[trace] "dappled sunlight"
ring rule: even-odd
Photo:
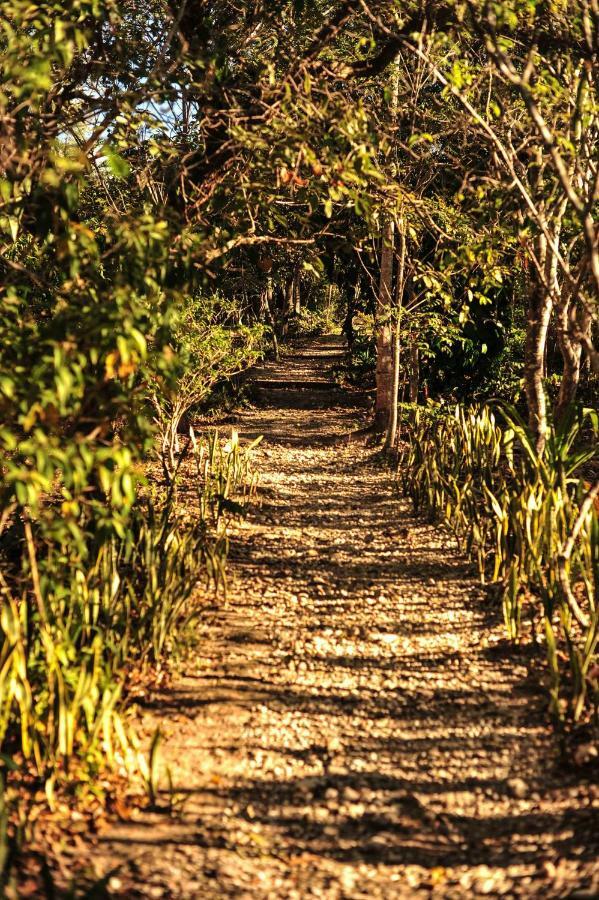
[[[132,859],[126,896],[273,897],[404,897],[422,891],[444,896],[544,894],[551,883],[592,872],[597,849],[592,787],[559,768],[535,661],[525,650],[502,654],[503,624],[446,532],[415,519],[397,492],[393,475],[364,444],[310,445],[304,418],[315,434],[325,435],[360,426],[361,416],[341,406],[324,410],[310,404],[311,392],[291,384],[286,390],[303,394],[292,412],[273,416],[271,394],[238,417],[242,433],[265,432],[265,441],[257,456],[261,471],[260,502],[234,532],[231,549],[232,568],[227,599],[203,615],[198,650],[172,685],[148,695],[142,709],[145,729],[161,726],[172,788],[163,783],[162,799],[174,814],[142,813],[108,833],[101,848],[106,864]],[[136,893],[140,874],[152,894]]]

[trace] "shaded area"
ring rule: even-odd
[[[359,410],[365,410],[370,404],[370,394],[362,390],[348,391],[339,387],[333,376],[334,369],[344,358],[346,350],[345,342],[337,336],[328,336],[284,354],[279,362],[270,362],[254,371],[250,395],[260,407],[260,416],[241,417],[246,435],[252,437],[263,434],[270,443],[281,443],[289,445],[310,446],[334,443],[337,438],[366,423],[366,418],[359,415]],[[318,415],[304,415],[310,411],[316,411]]]

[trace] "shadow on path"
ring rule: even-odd
[[[262,474],[261,503],[238,529],[231,547],[232,581],[227,602],[208,608],[198,624],[197,650],[170,688],[147,696],[142,715],[148,734],[159,725],[165,737],[164,756],[174,787],[161,795],[172,814],[144,813],[113,828],[96,851],[99,867],[122,861],[120,896],[186,898],[357,898],[507,896],[570,896],[574,890],[599,891],[597,788],[558,768],[556,750],[530,652],[506,649],[498,610],[485,598],[446,532],[415,519],[397,493],[393,475],[362,445],[319,446],[319,442],[363,426],[364,418],[353,397],[335,387],[329,370],[344,348],[334,339],[312,343],[256,373],[255,407],[237,416],[241,434],[265,434],[258,461]]]

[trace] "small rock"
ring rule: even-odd
[[[353,819],[360,819],[364,816],[366,812],[366,806],[362,803],[350,803],[347,808],[347,812],[349,817]]]
[[[523,779],[517,777],[508,780],[506,785],[511,796],[518,799],[523,799],[527,797],[529,792],[529,788],[527,784]]]
[[[157,885],[153,886],[150,886],[146,889],[149,897],[153,900],[159,900],[165,896],[166,890],[164,887]]]
[[[360,793],[352,787],[348,786],[344,788],[343,795],[345,800],[349,802],[354,802],[360,800]]]
[[[344,891],[352,892],[354,888],[358,877],[358,873],[348,867],[344,867],[340,876],[340,884]]]
[[[554,863],[548,859],[543,862],[543,868],[546,874],[550,879],[554,879],[557,874],[557,869]]]
[[[575,749],[574,756],[574,761],[577,766],[583,766],[587,765],[595,759],[596,759],[599,753],[599,749],[592,742],[587,744],[582,744]]]
[[[495,888],[495,882],[492,876],[485,879],[477,879],[474,883],[473,887],[475,893],[486,895],[492,893]]]

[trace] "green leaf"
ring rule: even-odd
[[[102,149],[102,152],[107,166],[112,175],[117,178],[122,179],[127,178],[131,171],[130,164],[109,144],[105,144]]]

